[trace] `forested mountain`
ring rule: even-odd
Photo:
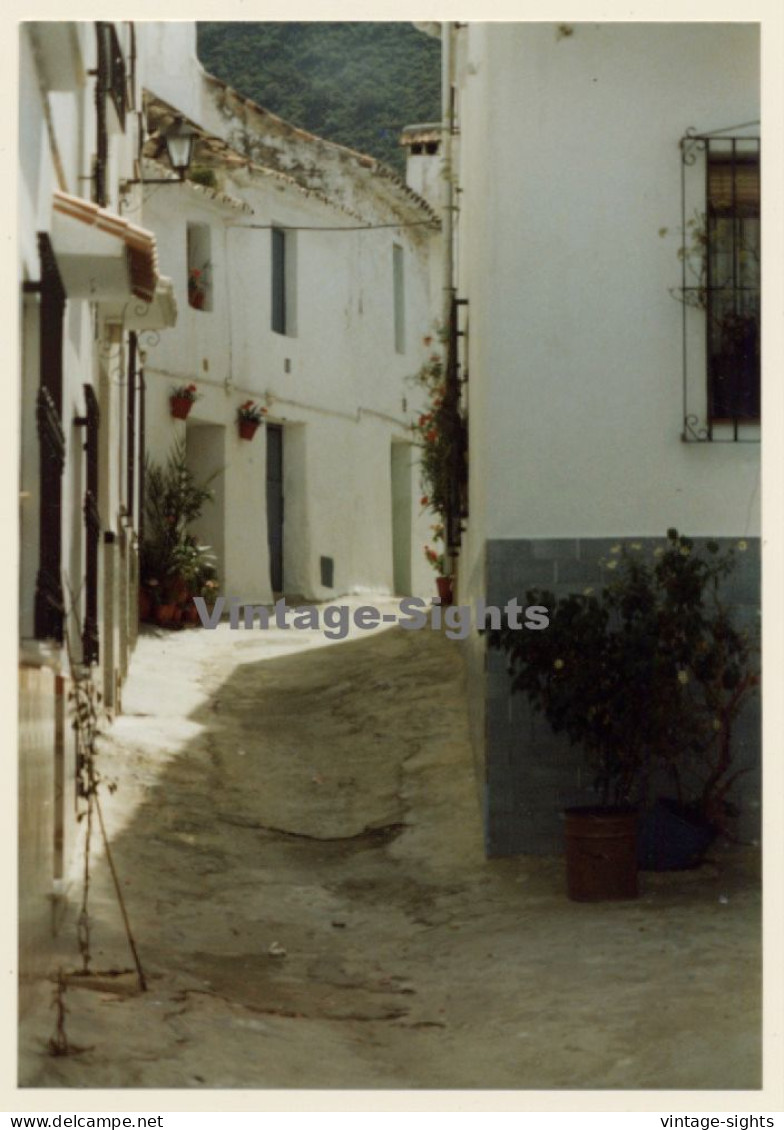
[[[373,155],[402,172],[405,159],[397,141],[403,125],[440,119],[440,42],[416,30],[411,23],[358,22],[322,23],[203,22],[198,24],[198,54],[205,68],[254,101],[287,120],[318,135]]]

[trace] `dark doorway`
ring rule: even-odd
[[[270,579],[273,592],[278,594],[283,592],[283,533],[284,511],[283,486],[283,429],[281,425],[268,424],[266,428],[266,494],[268,537],[270,560]]]

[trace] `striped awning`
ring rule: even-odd
[[[155,295],[158,278],[158,258],[155,234],[91,202],[57,190],[53,198],[53,220],[52,241],[68,295],[88,297],[99,300],[134,296],[151,303]]]

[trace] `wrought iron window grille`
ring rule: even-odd
[[[102,94],[108,94],[114,106],[121,129],[125,131],[126,112],[128,104],[128,88],[126,64],[114,24],[107,22],[98,22],[99,47],[98,64],[98,86]]]
[[[120,127],[124,132],[128,99],[128,87],[126,65],[114,25],[103,21],[97,21],[96,28],[98,65],[95,92],[97,138],[96,153],[93,159],[92,178],[94,182],[94,201],[102,207],[106,206],[108,199],[107,173],[109,152],[107,114],[107,97],[111,99]]]
[[[760,141],[754,130],[758,123],[747,123],[699,134],[691,127],[680,140],[681,166],[681,285],[671,292],[682,304],[683,426],[681,438],[685,442],[760,442]]]

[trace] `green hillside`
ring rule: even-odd
[[[198,23],[198,54],[206,69],[270,111],[318,135],[373,155],[402,172],[405,161],[397,139],[405,124],[437,120],[440,116],[440,42],[416,30],[410,23],[310,23]]]

